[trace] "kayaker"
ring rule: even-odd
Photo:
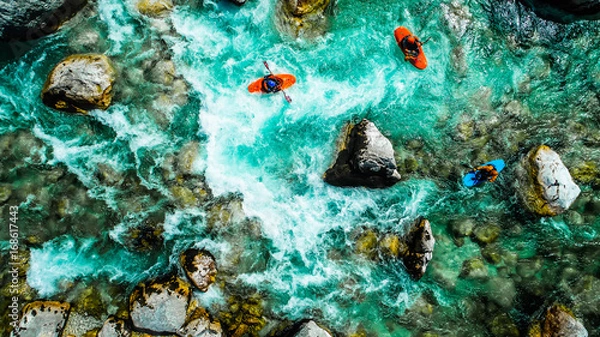
[[[406,51],[405,60],[408,60],[417,58],[420,52],[419,48],[421,47],[422,43],[417,37],[413,35],[409,35],[402,39],[402,48]]]
[[[494,166],[490,165],[485,165],[483,166],[479,166],[472,170],[477,173],[476,174],[476,179],[479,181],[485,181],[494,182],[498,176],[498,172]]]
[[[271,74],[269,74],[264,77],[262,84],[262,90],[266,93],[271,93],[278,92],[282,90],[282,85],[283,81],[275,76]]]

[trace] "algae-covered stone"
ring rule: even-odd
[[[219,315],[220,320],[229,337],[253,336],[258,336],[258,332],[262,330],[266,325],[266,321],[263,315],[264,308],[262,299],[257,294],[249,297],[243,298],[239,296],[231,296],[228,300],[228,304],[227,311],[221,312]]]
[[[364,186],[372,188],[382,188],[392,186],[401,179],[399,172],[398,174],[393,148],[391,142],[384,136],[381,133],[373,123],[364,118],[360,123],[348,126],[342,145],[339,151],[337,159],[333,166],[325,172],[324,177],[325,182],[335,186]]]
[[[377,255],[378,241],[378,237],[375,231],[368,229],[361,233],[357,239],[355,247],[356,253],[363,255],[369,258],[374,259]]]
[[[104,323],[101,329],[97,332],[97,337],[131,337],[131,332],[125,321],[117,318],[111,315]]]
[[[87,0],[46,0],[42,1],[36,0],[0,0],[0,41],[10,41],[14,39],[21,40],[33,40],[52,33],[58,29],[64,22],[73,16],[82,8],[86,5]]]
[[[12,190],[10,186],[11,185],[4,184],[2,185],[0,185],[0,205],[4,204],[10,197],[12,194]]]
[[[520,337],[519,330],[514,321],[508,314],[503,313],[494,317],[491,323],[490,329],[494,337]]]
[[[173,0],[140,0],[137,4],[137,8],[140,13],[152,17],[157,17],[162,16],[169,12],[173,7]]]
[[[382,253],[385,256],[396,258],[404,256],[407,254],[408,248],[405,242],[398,235],[392,234],[385,234],[379,243],[379,246]]]
[[[207,250],[200,250],[192,248],[185,251],[180,255],[180,262],[188,278],[192,283],[195,286],[201,291],[206,292],[208,288],[215,280],[217,272],[216,263],[214,257]]]
[[[182,337],[220,337],[223,335],[221,326],[219,322],[211,320],[207,312],[202,308],[196,308],[193,312],[188,318],[184,326],[179,330],[178,335]]]
[[[488,270],[484,263],[482,259],[478,258],[474,258],[472,259],[464,260],[460,275],[460,277],[466,278],[479,279],[484,279],[488,277]]]
[[[174,275],[170,277],[141,283],[135,288],[130,296],[129,307],[131,320],[133,324],[137,329],[158,333],[177,333],[185,323],[187,310],[190,301],[191,295],[189,284]]]
[[[488,244],[496,241],[499,236],[501,232],[501,228],[499,226],[492,224],[487,224],[474,228],[473,233],[474,239],[481,244]]]
[[[43,102],[48,106],[56,109],[71,112],[83,113],[84,114],[93,109],[107,109],[111,103],[113,94],[112,89],[115,79],[116,74],[109,60],[105,55],[99,54],[78,54],[69,56],[56,65],[49,75],[41,94]]]
[[[588,333],[584,326],[578,321],[570,310],[563,305],[555,304],[546,310],[544,317],[540,322],[534,322],[529,332],[529,337],[560,337],[564,336],[573,337],[587,337]]]
[[[558,154],[547,146],[541,145],[531,151],[522,162],[522,167],[525,172],[521,172],[522,187],[521,194],[525,205],[532,212],[542,216],[553,216],[562,213],[568,209],[580,193],[580,188],[574,183],[568,170],[562,162]]]
[[[407,253],[403,258],[403,262],[408,272],[414,280],[418,280],[423,276],[429,263],[432,259],[435,242],[435,238],[433,236],[431,226],[428,220],[420,217],[413,224],[404,240],[408,248]]]
[[[279,30],[295,38],[300,37],[306,37],[311,38],[319,36],[325,33],[328,23],[326,12],[330,4],[330,0],[279,0],[277,6],[277,21]]]
[[[67,321],[69,315],[70,307],[68,303],[52,301],[37,301],[26,304],[22,311],[22,316],[18,326],[12,333],[12,337],[59,337]]]

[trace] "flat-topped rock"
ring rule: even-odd
[[[337,186],[362,186],[374,188],[382,188],[392,186],[401,179],[400,175],[397,170],[392,144],[377,128],[373,123],[363,118],[361,122],[355,125],[349,125],[335,163],[332,167],[325,172],[324,179],[327,183]]]
[[[135,288],[130,296],[129,309],[132,323],[136,329],[152,333],[177,333],[184,324],[186,320],[186,315],[191,296],[189,284],[174,275],[167,278],[149,281],[140,284]]]
[[[116,74],[109,60],[105,55],[99,54],[77,54],[69,56],[56,65],[49,75],[42,91],[42,101],[48,106],[60,110],[85,114],[88,111],[94,109],[107,109],[111,103],[113,95],[112,88],[115,80]]]
[[[130,337],[132,334],[125,321],[114,317],[115,316],[110,316],[104,323],[100,330],[99,330],[96,337]]]
[[[11,337],[60,337],[68,318],[70,309],[70,304],[64,302],[48,301],[37,301],[26,304],[23,309],[21,319],[18,327],[11,333]]]

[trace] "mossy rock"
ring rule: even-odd
[[[502,230],[498,225],[492,224],[488,224],[476,227],[473,231],[473,237],[475,241],[481,244],[489,244],[496,241],[500,235]]]
[[[237,295],[229,296],[228,303],[228,310],[219,313],[219,319],[227,336],[231,337],[252,336],[259,336],[259,332],[266,326],[266,320],[263,316],[264,309],[263,306],[263,301],[259,295],[254,295],[247,298],[243,298]]]
[[[368,229],[358,235],[360,236],[356,239],[355,248],[355,253],[362,255],[371,259],[375,259],[378,254],[378,241],[379,241],[377,233],[374,230]]]
[[[490,330],[495,337],[519,337],[520,335],[519,330],[512,318],[508,314],[504,313],[503,314],[497,315],[492,321],[490,325]]]
[[[136,5],[139,12],[144,15],[151,17],[157,17],[164,16],[172,10],[173,6],[173,0],[140,0]]]

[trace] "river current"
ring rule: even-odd
[[[176,268],[180,251],[191,246],[209,249],[224,271],[209,292],[194,294],[209,307],[221,308],[231,295],[260,297],[264,314],[272,320],[313,318],[343,335],[392,336],[510,336],[525,335],[530,322],[547,306],[558,301],[569,306],[593,336],[600,336],[600,193],[600,151],[600,23],[586,20],[566,25],[545,21],[517,2],[485,0],[421,1],[337,1],[329,13],[326,33],[315,38],[294,39],[279,30],[274,0],[251,0],[241,8],[224,1],[187,2],[176,5],[166,18],[150,19],[137,12],[134,0],[100,0],[52,35],[3,52],[0,67],[0,138],[3,157],[0,178],[11,194],[3,206],[5,222],[9,206],[18,205],[22,249],[30,251],[26,280],[36,298],[75,300],[78,289],[92,287],[102,293],[106,313],[113,313],[136,283]],[[336,157],[336,144],[346,123],[369,118],[393,144],[402,181],[387,189],[343,188],[327,185],[321,177]],[[114,102],[107,110],[93,110],[86,116],[59,112],[43,105],[39,94],[52,67],[69,54],[99,52],[110,57],[118,73]],[[545,143],[558,152],[583,192],[565,215],[540,219],[528,213],[519,200],[515,168],[530,149]],[[366,235],[403,234],[418,215],[429,219],[437,241],[430,266],[421,281],[412,280],[399,260],[384,257],[364,245]],[[265,74],[264,59],[275,73],[294,73],[298,82],[286,92],[294,99],[289,105],[281,95],[249,95],[247,85]],[[392,33],[401,24],[428,41],[423,47],[430,65],[421,72],[405,62]],[[183,198],[167,167],[184,150],[194,182],[210,195],[198,202],[172,201]],[[467,169],[498,157],[508,164],[496,182],[475,190],[462,187],[461,177]],[[463,222],[497,233],[489,243],[473,236],[457,237],[455,229]],[[159,67],[169,58],[175,69],[171,79],[148,81]],[[463,265],[472,258],[484,265],[470,275]],[[131,239],[155,228],[161,238]],[[8,250],[8,237],[3,233],[3,252]]]

